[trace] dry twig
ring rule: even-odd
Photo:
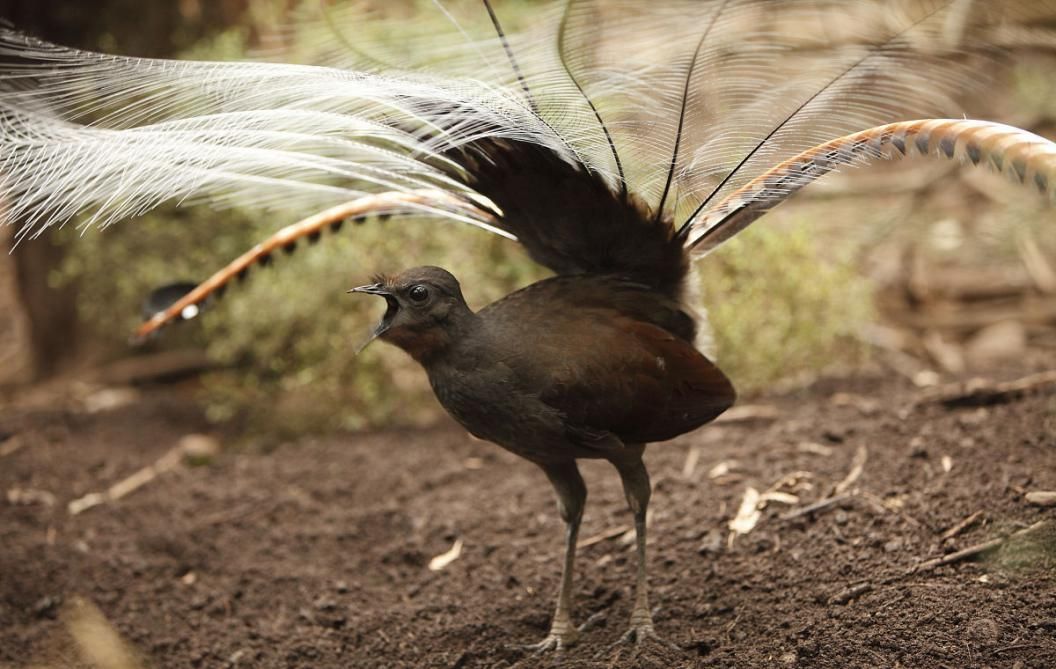
[[[1047,507],[1056,506],[1056,491],[1032,491],[1026,493],[1024,496],[1026,502],[1033,505]]]
[[[940,542],[944,543],[959,535],[979,521],[984,516],[981,510],[972,514],[959,522],[944,532],[940,538]]]
[[[982,406],[1006,403],[1035,393],[1056,393],[1056,370],[1026,376],[1009,382],[992,382],[981,379],[977,379],[963,383],[942,386],[925,393],[917,400],[916,405],[940,404],[948,408]]]
[[[864,582],[845,589],[828,599],[828,604],[846,604],[852,600],[872,590],[873,586],[869,582]]]
[[[26,442],[20,435],[15,435],[0,443],[0,458],[6,457],[13,454],[25,446]]]
[[[64,622],[80,656],[88,665],[102,669],[140,669],[143,665],[139,662],[136,653],[95,605],[80,597],[76,597],[64,608]]]
[[[633,530],[633,528],[627,525],[620,525],[582,540],[577,543],[577,548],[581,549],[609,540],[615,539],[620,537]]]
[[[681,473],[683,479],[691,479],[694,474],[700,458],[701,450],[698,446],[693,446],[688,450],[683,468]]]
[[[851,499],[850,495],[844,494],[823,499],[799,509],[794,510],[780,516],[780,520],[792,520],[807,515],[826,510],[847,500]]]
[[[739,406],[735,406],[722,414],[714,422],[715,424],[724,423],[744,423],[756,421],[770,421],[778,419],[781,415],[780,410],[776,407],[768,405],[743,405]]]
[[[834,495],[839,495],[848,491],[851,487],[860,477],[863,472],[868,455],[867,449],[863,446],[859,446],[852,461],[852,466],[846,477],[834,487]]]
[[[1031,526],[1008,535],[990,540],[941,557],[926,561],[917,565],[906,573],[917,573],[945,565],[951,564],[997,549],[1012,538],[1019,537],[1030,533],[1045,525],[1047,521],[1039,521]]]
[[[432,558],[427,566],[430,571],[441,571],[460,557],[463,546],[463,539],[457,538],[449,550]]]
[[[110,486],[107,490],[100,492],[94,492],[69,502],[67,508],[70,515],[77,515],[95,506],[108,502],[118,500],[157,478],[157,476],[178,466],[183,456],[184,450],[182,446],[177,446],[167,452],[154,463],[142,468],[126,478]]]

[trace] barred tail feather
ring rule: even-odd
[[[696,256],[705,255],[746,228],[750,224],[812,182],[844,165],[862,164],[878,159],[896,159],[915,154],[940,157],[988,167],[1056,200],[1056,143],[1025,130],[998,123],[974,120],[930,119],[887,124],[838,138],[811,148],[767,171],[703,213],[690,226],[685,245]]]
[[[281,250],[292,251],[298,241],[305,238],[314,239],[329,227],[335,230],[347,220],[360,220],[373,216],[414,213],[446,212],[452,217],[461,217],[501,233],[489,224],[495,220],[491,214],[449,194],[439,191],[418,191],[414,192],[390,192],[362,197],[328,209],[283,228],[218,271],[163,310],[153,315],[136,329],[132,341],[140,341],[169,324],[180,319],[189,307],[199,306],[209,298],[220,293],[234,279],[245,275],[246,271],[255,264],[266,264],[274,252]]]

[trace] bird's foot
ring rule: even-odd
[[[630,628],[615,642],[611,644],[597,656],[600,657],[617,653],[628,647],[633,647],[636,653],[644,651],[650,646],[657,646],[669,651],[682,653],[682,649],[676,644],[660,636],[655,630],[651,616],[633,616]]]
[[[655,643],[674,651],[681,651],[681,648],[676,644],[662,637],[656,632],[652,622],[633,624],[628,630],[612,647],[631,644],[640,647],[649,642]]]
[[[554,625],[546,637],[539,643],[523,645],[519,649],[530,652],[534,656],[550,652],[561,653],[579,640],[580,635],[596,627],[604,620],[603,612],[597,612],[589,617],[585,622],[577,627],[573,628],[568,625]]]
[[[540,655],[551,652],[559,654],[577,642],[579,636],[577,631],[573,630],[572,631],[563,633],[557,633],[552,631],[541,641],[537,643],[521,646],[521,650],[527,651],[534,655]]]

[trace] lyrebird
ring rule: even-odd
[[[492,7],[484,2],[497,38],[453,45],[434,35],[419,43],[414,61],[392,62],[351,46],[324,66],[138,60],[94,54],[41,42],[12,31],[0,32],[0,86],[0,181],[9,218],[22,223],[21,238],[79,214],[102,226],[141,213],[164,201],[206,197],[265,210],[319,212],[280,231],[148,320],[137,333],[143,337],[186,314],[256,263],[353,218],[400,214],[461,220],[521,242],[531,257],[557,274],[473,313],[456,279],[443,269],[420,266],[353,290],[385,298],[388,309],[374,334],[404,349],[423,365],[440,402],[465,428],[538,464],[553,484],[568,531],[560,591],[550,633],[536,648],[560,649],[578,637],[570,612],[574,552],[586,494],[575,460],[601,457],[616,465],[634,516],[638,551],[637,591],[627,639],[655,638],[646,590],[645,520],[651,485],[641,457],[646,443],[670,439],[713,419],[735,401],[732,385],[696,345],[700,327],[688,298],[691,264],[803,187],[840,166],[917,153],[984,165],[1051,197],[1056,187],[1056,144],[1023,130],[982,121],[913,118],[961,111],[957,102],[987,90],[978,65],[1004,55],[993,27],[1043,3],[1013,2],[979,10],[951,0],[910,3],[725,0],[599,3],[571,0],[544,15],[543,28],[506,37]]]

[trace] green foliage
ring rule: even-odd
[[[774,215],[743,233],[700,264],[701,286],[718,347],[720,365],[742,393],[766,388],[776,380],[816,371],[832,364],[859,362],[867,352],[857,333],[872,318],[870,283],[857,272],[848,251],[833,257],[823,254],[809,223],[798,218],[782,228],[774,225]]]

